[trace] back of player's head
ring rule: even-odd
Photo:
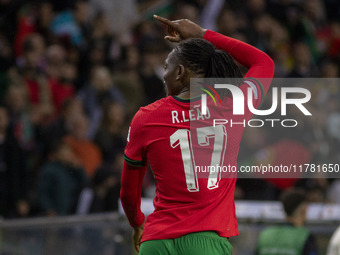
[[[307,196],[304,190],[295,188],[294,188],[286,190],[282,195],[280,199],[283,205],[284,210],[287,216],[293,216],[299,207],[303,204],[307,202]]]
[[[204,75],[205,78],[242,78],[242,75],[238,67],[232,57],[225,51],[216,49],[214,45],[206,40],[197,38],[192,39],[184,40],[174,49],[174,51],[180,62],[187,68],[193,72],[199,75]]]

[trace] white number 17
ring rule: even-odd
[[[213,166],[215,171],[210,171],[208,180],[207,189],[214,189],[218,187],[221,176],[221,172],[217,170],[219,170],[224,161],[224,157],[226,149],[227,141],[227,135],[226,130],[224,125],[218,125],[214,127],[213,126],[198,128],[196,129],[198,141],[199,146],[208,146],[211,138],[214,138],[214,145],[211,160],[210,166]],[[192,149],[192,145],[191,136],[190,130],[186,129],[179,129],[170,136],[170,145],[174,148],[180,146],[182,158],[186,181],[187,189],[191,192],[198,192],[199,188],[197,174],[195,165],[194,154]]]

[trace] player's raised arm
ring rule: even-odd
[[[167,29],[168,35],[163,38],[172,42],[179,42],[186,39],[195,38],[203,38],[205,33],[207,30],[203,28],[191,21],[187,19],[183,19],[174,21],[171,21],[163,17],[158,16],[154,14],[154,18],[167,26]]]
[[[223,35],[210,30],[207,30],[203,38],[213,43],[216,48],[221,49],[228,52],[233,58],[241,64],[249,69],[245,77],[262,78],[272,78],[274,74],[274,63],[272,59],[265,53],[258,49],[248,44],[243,42]]]
[[[179,42],[186,39],[193,38],[202,38],[211,42],[216,48],[221,49],[227,52],[238,62],[249,69],[245,77],[260,78],[268,78],[266,79],[262,79],[264,90],[267,91],[274,73],[274,64],[271,58],[267,54],[248,44],[243,42],[223,35],[213,31],[202,28],[189,20],[185,19],[173,21],[154,15],[155,19],[167,25],[169,35],[164,38],[173,42]]]

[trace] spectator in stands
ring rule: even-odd
[[[95,172],[102,164],[102,154],[98,146],[93,143],[87,136],[88,132],[89,125],[87,117],[83,115],[72,116],[74,117],[70,120],[69,127],[69,135],[64,137],[64,141],[68,144],[81,164],[84,168],[87,176],[90,178],[94,177]]]
[[[118,211],[118,205],[120,189],[120,173],[111,169],[100,168],[95,174],[92,181],[92,186],[82,190],[77,208],[77,214],[85,214]]]
[[[91,80],[90,84],[79,92],[78,96],[82,100],[86,114],[90,117],[90,123],[88,137],[93,138],[97,131],[99,125],[101,121],[103,113],[103,106],[111,102],[117,102],[123,104],[125,101],[119,90],[114,86],[110,72],[106,67],[103,66],[93,67],[91,74]]]
[[[69,38],[70,42],[74,45],[79,47],[84,43],[85,38],[84,37],[86,33],[86,27],[88,16],[88,5],[87,1],[83,0],[77,0],[74,4],[72,11],[67,10],[63,12],[56,16],[51,25],[50,29],[59,37],[64,37]]]
[[[41,35],[37,34],[30,34],[25,40],[23,44],[23,60],[18,60],[20,68],[24,83],[27,88],[29,99],[30,104],[35,107],[37,111],[40,115],[46,119],[51,118],[54,112],[54,108],[51,99],[51,95],[50,82],[46,72],[45,45],[44,39]]]
[[[145,105],[149,104],[165,96],[164,84],[162,80],[163,70],[163,62],[166,57],[162,56],[164,49],[161,49],[162,45],[155,45],[149,42],[144,46],[143,53],[141,57],[141,61],[140,76],[143,84],[145,95]]]
[[[28,88],[30,101],[33,104],[38,104],[42,100],[46,101],[50,98],[43,98],[48,96],[48,91],[43,90],[49,86],[44,85],[46,81],[42,78],[46,78],[45,67],[45,44],[44,39],[41,35],[37,34],[31,34],[23,41],[22,48],[23,52],[22,57],[19,57],[17,61],[24,79],[25,84]]]
[[[49,1],[41,1],[39,4],[38,9],[37,20],[36,24],[37,30],[41,34],[46,38],[48,39],[50,36],[51,32],[49,28],[51,23],[53,19],[55,14],[53,6],[51,2]]]
[[[38,199],[39,205],[43,213],[49,216],[62,215],[66,215],[74,213],[80,192],[87,183],[87,178],[80,162],[67,143],[60,141],[50,146],[49,160],[43,165],[38,181]]]
[[[33,147],[35,142],[34,131],[34,126],[30,117],[30,113],[28,97],[26,88],[21,84],[16,85],[12,84],[8,89],[6,97],[6,105],[9,111],[10,123],[13,133],[19,143],[21,148],[25,150],[29,150]]]
[[[28,185],[27,167],[26,166],[23,155],[23,151],[19,146],[18,142],[9,128],[9,116],[6,108],[0,105],[0,215],[4,217],[23,217],[28,215],[30,208],[27,195]]]
[[[0,33],[0,46],[1,44],[0,53],[0,75],[13,65],[13,50],[8,40],[1,31]],[[0,92],[0,94],[2,90],[1,88]]]
[[[305,43],[300,42],[295,45],[294,44],[293,53],[294,61],[295,65],[294,65],[293,69],[289,75],[289,77],[298,78],[314,77],[318,72],[318,70],[314,63],[312,58],[311,53],[308,47]]]
[[[123,127],[125,123],[124,108],[120,104],[112,102],[105,106],[104,109],[103,118],[97,133],[94,139],[94,141],[100,148],[103,154],[103,158],[105,165],[111,165],[116,157],[118,155],[122,155],[125,147],[126,142],[126,135],[122,133]]]
[[[91,64],[94,65],[104,64],[109,67],[112,63],[111,61],[116,53],[112,52],[112,47],[117,47],[115,38],[114,37],[110,30],[110,26],[109,24],[107,15],[103,12],[98,12],[94,18],[92,24],[90,36],[90,59],[92,54]],[[92,52],[92,48],[96,47],[101,49],[105,52],[101,64],[100,61],[101,59],[95,56],[94,52]]]
[[[63,102],[58,116],[53,122],[46,126],[41,129],[40,137],[40,141],[42,145],[42,153],[41,157],[44,159],[47,155],[47,148],[52,144],[56,142],[61,140],[64,136],[68,135],[69,129],[70,124],[71,125],[72,121],[76,116],[80,115],[84,115],[83,107],[82,103],[79,99],[74,98],[68,99]]]
[[[54,44],[49,46],[46,50],[46,72],[49,78],[53,80],[58,79],[61,77],[61,67],[66,60],[67,58],[67,54],[66,50],[62,45],[58,44]]]
[[[305,223],[308,204],[307,203],[307,197],[304,191],[297,189],[289,189],[282,194],[281,200],[286,217],[286,224],[269,227],[261,232],[258,242],[256,253],[257,255],[272,254],[282,255],[286,254],[307,255],[317,255],[317,246],[314,237],[307,229],[303,227]]]
[[[145,98],[142,81],[139,75],[138,70],[140,63],[140,55],[137,48],[132,45],[121,47],[120,65],[116,66],[113,78],[114,83],[119,89],[122,93],[127,103],[125,107],[125,111],[128,116],[133,116],[134,114],[144,102],[144,98]]]
[[[68,99],[72,98],[75,94],[74,83],[77,76],[77,69],[75,65],[73,63],[69,62],[63,62],[60,67],[60,75],[58,79],[52,80],[50,82],[52,98],[53,100],[54,106],[57,112],[59,112],[63,102]]]
[[[100,12],[100,11],[104,12],[108,19],[108,24],[109,22],[111,32],[112,32],[121,38],[118,39],[122,42],[129,40],[131,40],[131,32],[132,34],[131,28],[138,18],[138,8],[136,0],[124,0],[126,1],[116,0],[107,1],[105,0],[89,0],[89,5],[90,3],[91,9],[95,12]],[[111,14],[114,13],[114,15]]]

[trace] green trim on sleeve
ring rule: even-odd
[[[137,167],[143,167],[145,165],[143,161],[133,160],[128,157],[124,154],[124,156],[123,157],[126,162],[127,163],[132,166]]]

